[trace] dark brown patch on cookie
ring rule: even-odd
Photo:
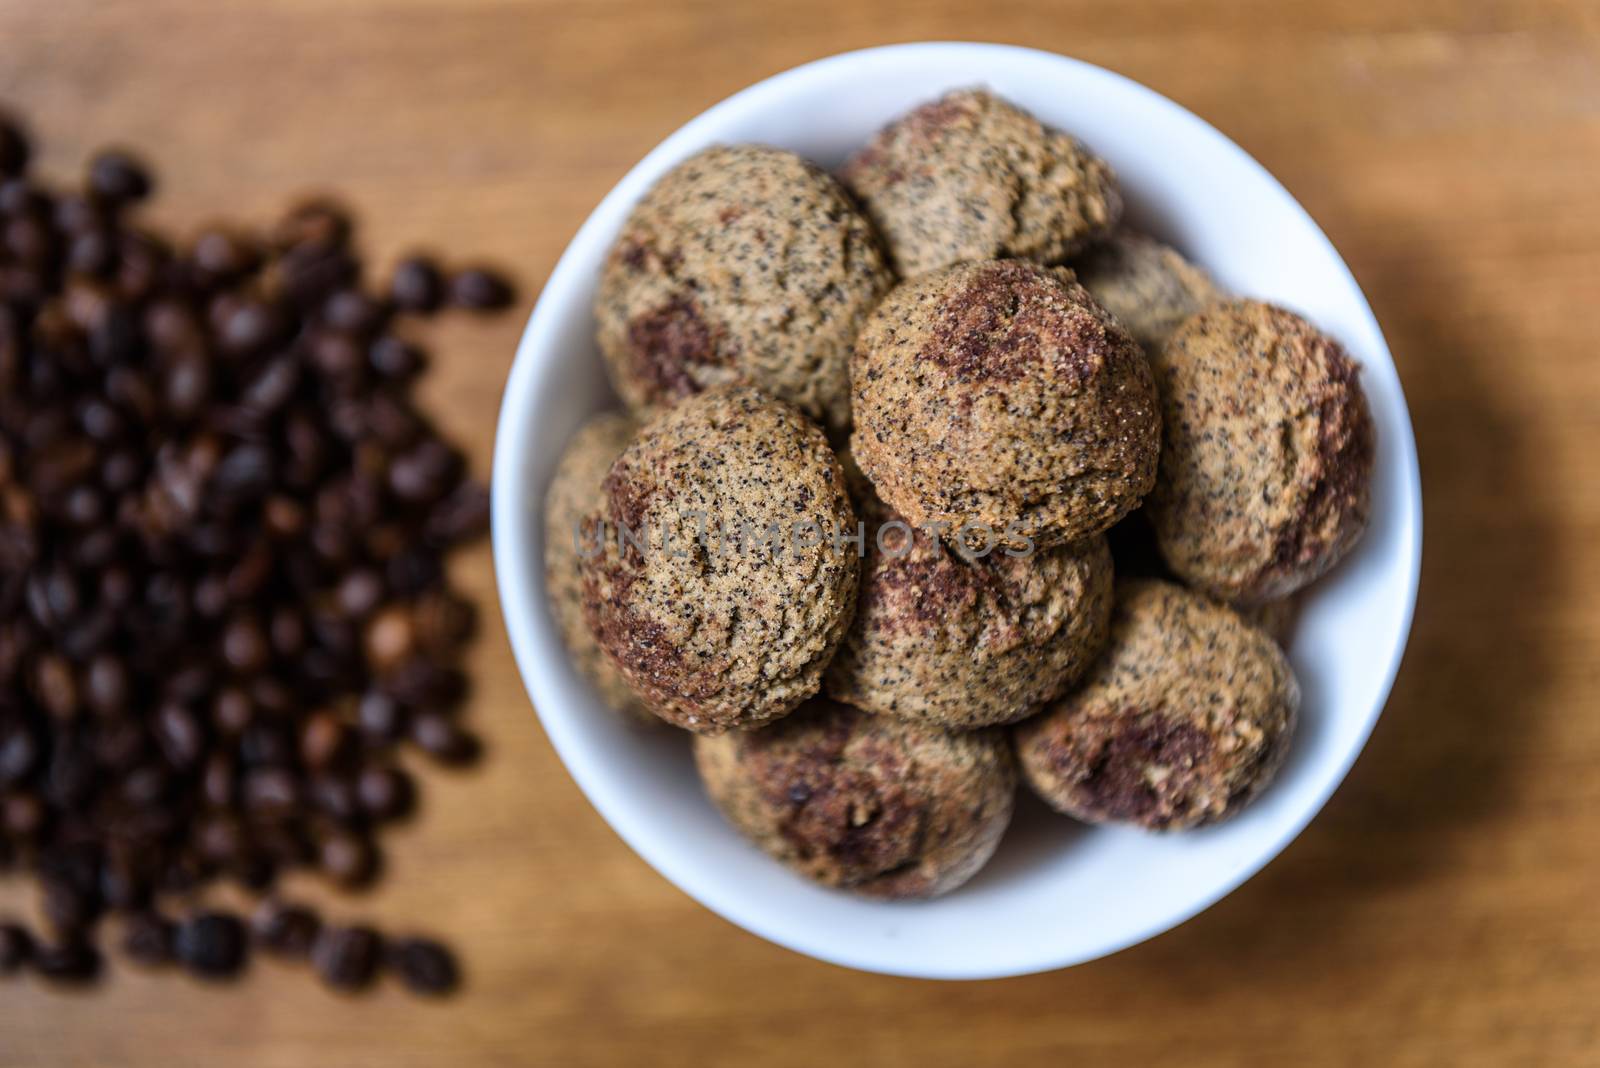
[[[1131,821],[1158,828],[1169,823],[1183,811],[1182,789],[1190,771],[1211,754],[1213,743],[1209,735],[1190,724],[1144,718],[1117,731],[1105,739],[1097,754],[1089,762],[1086,774],[1076,787],[1093,810],[1110,820]],[[1145,772],[1152,767],[1168,769],[1170,774],[1159,785],[1152,785]]]
[[[904,789],[907,770],[904,756],[897,747],[869,736],[858,736],[863,714],[847,706],[835,706],[822,724],[812,725],[804,743],[795,747],[791,733],[779,731],[759,732],[749,737],[747,755],[753,780],[762,785],[769,802],[783,811],[779,831],[801,861],[825,866],[833,880],[846,884],[872,878],[913,861],[920,851],[923,812]]]
[[[691,365],[712,366],[726,364],[728,355],[719,350],[719,333],[708,323],[693,300],[678,298],[630,321],[628,335],[630,349],[636,372],[651,385],[656,394],[673,399],[698,392],[700,388],[689,372]]]
[[[977,97],[970,93],[956,93],[920,106],[907,114],[902,121],[906,129],[921,138],[931,140],[962,119],[977,113]]]
[[[981,266],[962,289],[941,302],[932,331],[932,344],[920,354],[962,381],[1014,382],[1040,363],[1047,351],[1054,353],[1057,370],[1069,381],[1086,381],[1093,373],[1106,343],[1106,330],[1086,308],[1081,314],[1060,306],[1071,298],[1056,277],[1018,261],[1002,261]]]
[[[1375,459],[1375,430],[1366,398],[1359,381],[1359,366],[1331,339],[1319,336],[1315,343],[1324,361],[1326,377],[1318,407],[1318,476],[1309,491],[1299,521],[1282,531],[1275,545],[1273,559],[1251,591],[1254,598],[1267,599],[1284,594],[1318,576],[1347,551],[1364,530],[1369,512],[1370,479]]]
[[[650,502],[659,488],[642,479],[634,468],[617,464],[605,477],[602,488],[608,503],[609,516],[616,523],[642,539],[644,534],[643,525]]]

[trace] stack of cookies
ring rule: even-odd
[[[1224,819],[1252,800],[1281,766],[1297,720],[1300,690],[1282,650],[1295,595],[1347,555],[1368,522],[1375,433],[1355,364],[1334,340],[1291,311],[1229,294],[1174,250],[1121,226],[1122,202],[1111,168],[1075,139],[984,90],[963,90],[918,108],[887,127],[834,177],[790,152],[751,144],[710,148],[670,171],[635,208],[606,261],[595,302],[599,347],[626,411],[597,416],[571,440],[547,495],[546,569],[553,610],[576,664],[622,714],[692,731],[698,768],[714,804],[757,846],[812,880],[880,897],[932,897],[960,886],[988,861],[1008,825],[1019,778],[1055,809],[1080,820],[1174,831]]]

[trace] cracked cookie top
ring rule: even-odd
[[[1112,230],[1121,214],[1122,202],[1111,167],[1067,134],[1046,127],[1028,113],[985,90],[959,90],[921,106],[886,127],[842,169],[841,176],[885,238],[892,264],[906,278],[961,262],[1014,257],[1056,263]]]
[[[633,209],[604,264],[595,303],[599,345],[618,394],[636,411],[668,406],[714,385],[752,385],[792,404],[833,431],[844,431],[850,422],[848,358],[857,329],[893,280],[871,228],[831,176],[793,153],[760,145],[733,145],[705,149],[668,172]]]
[[[833,535],[854,536],[857,524],[836,458],[822,432],[793,408],[754,389],[736,387],[698,394],[646,423],[612,466],[604,481],[601,505],[584,523],[581,567],[584,616],[599,645],[652,712],[676,726],[707,733],[754,727],[787,714],[813,693],[855,610],[859,562],[854,545]]]
[[[1160,475],[1147,507],[1163,557],[1179,578],[1224,600],[1248,605],[1284,597],[1324,574],[1356,544],[1368,521],[1375,446],[1373,421],[1359,379],[1359,368],[1338,343],[1292,312],[1256,300],[1240,300],[1213,306],[1185,322],[1152,357],[1165,420]]]

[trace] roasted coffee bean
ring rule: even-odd
[[[386,334],[374,341],[368,351],[368,361],[375,372],[385,379],[406,380],[416,375],[425,367],[426,361],[420,349],[402,339]]]
[[[53,982],[72,985],[88,983],[98,978],[103,963],[99,950],[79,936],[65,937],[57,942],[35,946],[32,956],[33,969],[42,977]]]
[[[414,648],[416,637],[415,628],[410,610],[405,605],[391,605],[376,614],[365,628],[364,645],[370,664],[380,673],[396,668],[410,656]]]
[[[360,700],[357,709],[357,722],[364,736],[370,743],[381,745],[393,743],[402,737],[406,728],[406,720],[404,711],[398,702],[390,695],[376,690],[369,690]]]
[[[144,167],[130,155],[120,151],[112,150],[99,153],[90,164],[89,190],[103,202],[114,204],[138,201],[148,196],[152,189],[152,181]]]
[[[127,714],[130,696],[128,671],[124,663],[115,656],[105,654],[94,657],[88,668],[85,690],[85,699],[89,708],[98,715],[108,718]]]
[[[253,918],[253,927],[256,939],[263,948],[277,955],[293,958],[304,958],[308,956],[321,928],[321,923],[316,913],[306,908],[270,900],[262,901]]]
[[[351,335],[367,335],[382,325],[386,311],[380,303],[357,289],[344,289],[335,293],[325,302],[323,310],[323,321],[333,329]]]
[[[151,963],[178,951],[199,974],[228,975],[244,964],[235,918],[202,913],[177,928],[151,908],[158,894],[197,894],[222,877],[267,894],[283,870],[312,867],[338,886],[364,886],[380,867],[376,828],[412,809],[415,787],[392,750],[408,740],[448,763],[469,759],[478,746],[453,716],[466,691],[460,652],[472,629],[472,607],[449,591],[445,552],[486,525],[488,496],[413,401],[413,381],[428,361],[396,320],[452,303],[486,309],[513,299],[502,278],[476,269],[445,279],[432,261],[416,256],[398,266],[380,295],[366,289],[347,211],[327,199],[303,203],[264,237],[231,225],[210,226],[181,251],[162,234],[133,228],[128,209],[153,190],[151,174],[126,151],[102,152],[90,162],[86,191],[55,190],[25,174],[30,148],[16,124],[0,118],[0,865],[33,874],[58,940],[38,949],[40,972],[65,979],[95,975],[100,961],[88,939],[107,910],[123,918],[123,950]],[[288,921],[304,953],[317,926]]]
[[[437,712],[427,712],[412,718],[410,735],[413,742],[426,753],[441,763],[448,765],[459,765],[469,763],[475,759],[479,751],[477,739],[461,728],[449,717]]]
[[[299,204],[287,214],[274,231],[274,240],[278,247],[285,250],[303,246],[331,248],[341,246],[349,240],[352,227],[348,212],[340,205],[329,199],[313,199]]]
[[[431,313],[439,308],[444,299],[445,287],[442,273],[433,261],[423,256],[414,256],[401,262],[396,268],[390,287],[391,297],[397,306],[406,311],[424,314]]]
[[[352,992],[364,989],[373,982],[382,954],[382,939],[375,930],[364,926],[323,928],[314,941],[311,952],[311,962],[326,985],[338,990]]]
[[[33,939],[25,928],[13,923],[0,923],[0,976],[13,974],[30,961],[34,950]],[[3,128],[0,128],[0,136],[3,136]]]
[[[337,716],[324,710],[306,720],[301,730],[300,752],[302,761],[308,768],[319,771],[336,762],[345,751],[348,740],[346,729]]]
[[[462,307],[478,310],[497,310],[507,307],[514,299],[514,292],[510,284],[502,275],[484,268],[471,268],[456,273],[450,283],[450,295],[453,302]]]
[[[413,804],[414,788],[410,778],[402,769],[390,767],[368,766],[361,771],[357,779],[356,788],[359,801],[364,812],[375,822],[387,821],[405,815]]]
[[[129,958],[143,965],[153,966],[171,963],[175,954],[176,928],[172,922],[153,912],[137,912],[128,916],[124,922],[122,945],[123,951]]]
[[[340,609],[347,616],[353,618],[364,618],[376,610],[383,598],[385,592],[382,578],[377,571],[366,567],[349,572],[340,583],[336,595]]]
[[[21,127],[0,115],[0,176],[13,177],[23,174],[27,167],[31,154],[29,143]]]
[[[236,916],[221,912],[201,911],[187,918],[178,925],[173,941],[174,955],[191,973],[201,978],[211,980],[232,978],[241,971],[247,959],[248,943],[244,926]]]
[[[196,266],[209,277],[218,280],[229,280],[252,272],[260,265],[260,257],[258,251],[249,240],[238,234],[222,229],[212,229],[204,232],[196,239],[192,252],[192,259]]]
[[[451,993],[458,987],[460,980],[459,968],[453,954],[444,946],[432,939],[410,938],[399,942],[388,949],[387,962],[390,968],[411,991],[422,995],[439,996]]]
[[[370,882],[378,870],[378,857],[369,840],[359,835],[345,832],[333,832],[324,838],[319,847],[319,863],[324,873],[336,884],[347,887],[358,887]]]

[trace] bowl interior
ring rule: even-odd
[[[1102,69],[1054,55],[1002,46],[931,43],[835,56],[770,79],[723,102],[682,128],[643,160],[595,210],[558,264],[530,320],[504,397],[494,468],[494,547],[502,602],[519,667],[549,736],[581,788],[624,839],[665,876],[720,915],[775,942],[828,961],[879,972],[942,978],[990,977],[1051,969],[1091,959],[1167,930],[1217,900],[1275,856],[1320,808],[1359,752],[1387,696],[1409,628],[1420,552],[1420,493],[1411,426],[1394,365],[1366,302],[1341,259],[1314,223],[1270,175],[1216,130],[1163,97]],[[1082,139],[1117,168],[1134,222],[1177,246],[1233,290],[1298,309],[1342,341],[1361,364],[1380,439],[1372,524],[1358,550],[1304,599],[1290,655],[1304,692],[1302,721],[1289,761],[1271,788],[1237,817],[1213,828],[1169,836],[1082,827],[1025,797],[995,860],[971,883],[946,898],[922,903],[878,903],[807,885],[745,844],[705,801],[692,768],[687,737],[670,729],[637,729],[608,711],[570,667],[546,607],[542,568],[541,497],[565,440],[588,414],[612,403],[592,337],[591,299],[602,258],[632,204],[670,165],[711,143],[754,141],[784,146],[832,168],[892,117],[944,90],[983,84]]]

